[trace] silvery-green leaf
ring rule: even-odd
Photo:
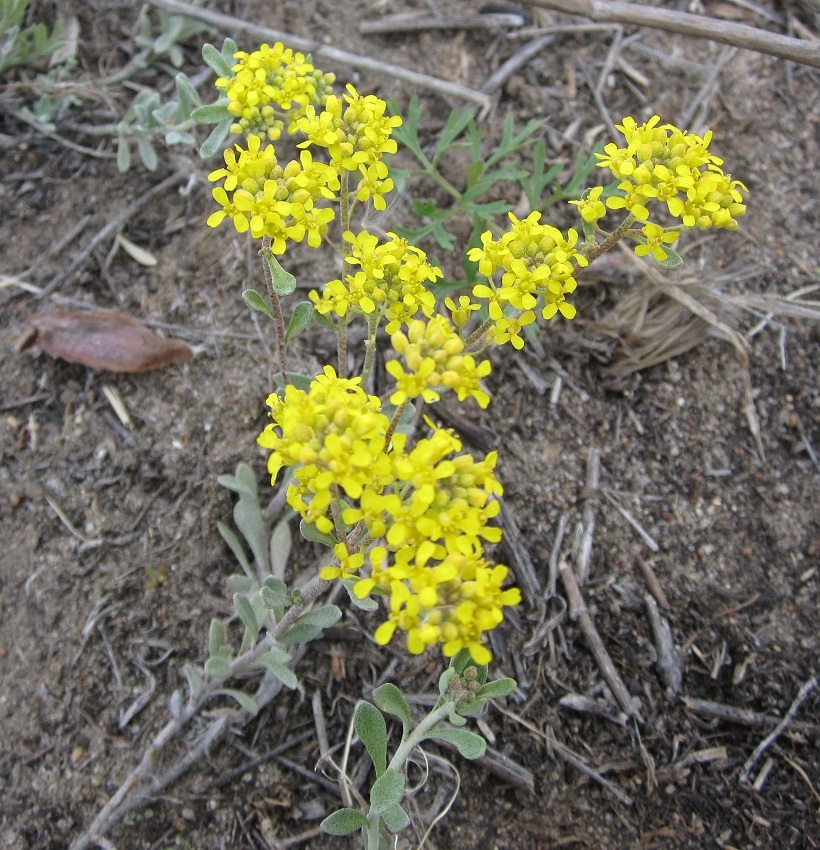
[[[496,699],[508,696],[515,691],[517,685],[516,681],[510,678],[502,678],[484,684],[477,693],[477,698],[488,699]]]
[[[680,255],[669,247],[665,245],[664,248],[667,254],[666,260],[657,260],[652,256],[653,261],[662,268],[669,270],[675,270],[679,268],[683,265],[683,261]]]
[[[235,505],[233,514],[236,525],[247,541],[251,549],[257,564],[263,571],[268,572],[268,542],[265,535],[264,522],[259,506],[256,502],[246,498],[240,498],[239,502]]]
[[[303,538],[311,542],[317,542],[332,548],[337,542],[336,538],[330,534],[319,531],[314,524],[301,519],[299,529]]]
[[[448,719],[449,723],[456,727],[460,727],[466,725],[466,719],[459,712],[463,710],[460,708],[456,711],[455,703],[451,703]]]
[[[222,53],[209,43],[205,43],[202,48],[202,57],[205,62],[214,72],[219,77],[229,77],[233,76],[232,68],[231,64]]]
[[[137,141],[138,149],[142,162],[149,171],[153,171],[157,168],[158,162],[158,158],[155,150],[151,143],[146,138],[139,138]]]
[[[378,777],[371,788],[370,799],[371,808],[380,815],[390,808],[400,803],[403,796],[406,780],[403,774],[393,769],[386,769],[382,775]]]
[[[276,621],[280,621],[284,613],[285,601],[284,595],[277,593],[268,587],[262,586],[259,593],[259,597],[262,604],[266,609],[272,612]]]
[[[341,618],[341,611],[336,605],[329,605],[312,611],[307,612],[299,617],[296,622],[280,639],[282,644],[305,643],[315,638],[325,629],[335,624]]]
[[[286,332],[285,341],[288,342],[297,335],[309,325],[314,314],[314,305],[309,301],[301,301],[295,307],[293,312]]]
[[[227,108],[228,98],[223,98],[214,103],[200,106],[193,110],[190,117],[198,124],[213,124],[223,122],[228,119],[234,120]]]
[[[243,691],[230,688],[224,688],[217,691],[216,693],[228,696],[237,701],[241,707],[252,715],[256,715],[259,709],[254,699],[250,695]]]
[[[348,835],[360,829],[366,829],[369,824],[365,815],[357,810],[350,808],[343,808],[334,812],[323,820],[320,825],[322,830],[328,834],[333,835]]]
[[[218,679],[227,678],[230,674],[230,664],[227,659],[219,655],[215,655],[208,659],[205,665],[205,672],[214,679]]]
[[[252,487],[244,479],[234,475],[226,474],[218,476],[217,481],[220,485],[237,493],[246,495],[254,501],[257,497],[257,492],[254,480]]]
[[[190,663],[187,663],[183,666],[182,671],[187,683],[189,691],[189,697],[192,701],[197,699],[201,693],[204,685],[204,681],[199,669]]]
[[[171,101],[160,106],[152,111],[152,116],[158,125],[165,125],[175,117],[177,109],[177,105],[175,102]]]
[[[295,277],[284,269],[280,264],[274,255],[270,253],[265,258],[268,264],[271,274],[273,288],[276,294],[281,297],[292,294],[296,288],[296,281]]]
[[[249,308],[257,312],[261,312],[272,318],[274,315],[271,309],[260,293],[253,289],[247,289],[242,292],[242,297]]]
[[[404,733],[406,736],[411,721],[409,707],[403,695],[397,686],[391,683],[385,683],[374,690],[373,695],[374,700],[378,708],[399,718],[402,724]]]
[[[208,643],[209,645],[209,654],[211,657],[218,655],[219,651],[223,645],[224,641],[224,628],[223,624],[220,620],[215,618],[210,622]]]
[[[409,817],[398,802],[386,809],[381,813],[381,817],[390,832],[397,833],[408,826],[411,822]]]
[[[187,119],[193,110],[201,104],[201,98],[189,79],[186,74],[181,72],[174,76],[180,112]]]
[[[127,172],[130,168],[131,164],[131,153],[130,146],[126,138],[119,135],[117,151],[117,167],[120,172],[123,173]]]
[[[271,534],[270,545],[270,561],[271,571],[274,576],[283,576],[287,565],[292,546],[292,536],[289,521],[289,517],[285,517],[275,525]]]
[[[291,660],[289,655],[280,648],[276,647],[262,654],[250,665],[254,668],[267,670],[282,682],[287,687],[293,690],[298,688],[298,679],[294,673],[287,665]]]
[[[387,731],[385,719],[381,711],[370,703],[362,700],[357,703],[354,714],[353,723],[356,732],[369,753],[378,777],[382,776],[386,767],[387,739]]]
[[[233,597],[233,602],[237,612],[244,625],[252,635],[254,641],[259,632],[260,625],[257,621],[252,604],[244,594],[236,593]]]
[[[444,696],[448,689],[451,681],[454,676],[458,675],[452,666],[452,660],[451,665],[447,670],[445,670],[439,678],[439,682],[438,684],[440,695]]]
[[[258,489],[255,472],[246,462],[241,462],[237,464],[235,473],[236,477],[244,484],[246,489],[252,496],[254,501],[258,501]]]
[[[266,578],[263,584],[266,588],[279,595],[284,596],[288,592],[286,584],[279,578],[272,575]]]
[[[486,742],[483,737],[469,730],[463,729],[452,729],[445,728],[441,729],[437,729],[432,737],[436,740],[443,740],[455,745],[461,755],[466,758],[473,760],[482,757],[486,750]]]
[[[233,123],[233,117],[223,120],[215,126],[200,148],[200,157],[204,159],[208,159],[214,156],[224,148],[224,144],[230,133],[230,130]]]
[[[248,595],[254,592],[258,586],[258,582],[254,579],[248,576],[236,574],[232,574],[226,580],[226,588],[232,593],[242,593]]]
[[[224,523],[220,521],[217,524],[218,530],[246,574],[251,580],[255,573],[249,562],[243,546],[238,537],[231,528]]]
[[[291,690],[296,690],[299,686],[299,681],[296,675],[290,668],[280,665],[271,664],[268,668],[273,675],[281,681],[284,686]]]

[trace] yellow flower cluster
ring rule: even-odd
[[[400,360],[389,361],[386,365],[387,372],[396,380],[396,388],[390,397],[391,404],[399,405],[420,396],[426,402],[434,402],[440,398],[439,390],[445,389],[454,390],[460,402],[472,396],[483,409],[489,404],[489,395],[481,388],[481,380],[491,372],[491,365],[489,359],[477,363],[472,355],[464,353],[465,343],[447,319],[441,315],[437,315],[428,322],[418,319],[409,322],[406,334],[399,330],[391,335],[392,348],[399,354],[410,371],[406,372]]]
[[[389,581],[390,603],[390,617],[376,631],[374,637],[378,644],[388,644],[397,629],[407,632],[406,646],[411,653],[420,654],[428,647],[440,643],[445,656],[450,657],[467,648],[476,664],[488,664],[492,659],[491,651],[482,643],[482,635],[499,625],[503,620],[502,608],[518,604],[522,600],[519,588],[501,589],[509,569],[502,565],[493,565],[477,554],[450,553],[433,567],[418,556],[402,557],[402,566],[384,571],[384,577]],[[378,547],[371,552],[371,556],[379,557],[380,551]]]
[[[483,543],[500,541],[501,530],[488,524],[499,512],[499,503],[490,497],[503,491],[494,474],[498,454],[494,452],[481,461],[461,452],[462,442],[451,432],[440,428],[408,450],[405,434],[394,434],[389,447],[384,445],[389,423],[376,397],[366,395],[358,379],[340,379],[330,366],[304,391],[288,385],[283,396],[269,396],[272,421],[258,438],[260,445],[271,450],[267,468],[274,480],[283,466],[294,467],[294,481],[288,489],[287,502],[307,521],[326,534],[335,530],[342,538],[334,548],[337,564],[323,569],[322,578],[354,579],[354,592],[362,599],[376,589],[390,596],[390,616],[375,635],[378,642],[387,643],[397,628],[407,632],[408,649],[416,654],[439,642],[448,656],[466,647],[478,663],[486,663],[491,655],[481,642],[482,634],[502,622],[502,608],[521,601],[518,589],[500,589],[508,568],[491,564],[483,558]],[[363,578],[359,572],[365,564],[364,542],[373,547],[368,554],[369,575]],[[364,533],[344,537],[359,523]]]
[[[625,196],[609,198],[605,205],[611,209],[625,209],[641,222],[647,221],[649,214],[648,204],[653,201],[665,203],[669,213],[686,227],[736,229],[738,220],[746,211],[741,190],[748,191],[743,184],[721,170],[722,160],[708,152],[712,136],[711,130],[703,137],[682,130],[670,124],[660,125],[659,115],[640,125],[628,117],[617,127],[625,137],[625,148],[610,142],[599,156],[598,166],[610,168]],[[588,199],[587,206],[581,206],[582,215],[591,209]]]
[[[309,296],[318,312],[325,315],[332,312],[342,317],[346,316],[351,307],[368,316],[377,313],[387,319],[386,331],[391,334],[405,325],[419,312],[430,318],[435,310],[435,296],[424,286],[427,281],[433,282],[442,275],[441,269],[428,264],[425,252],[392,233],[387,233],[388,241],[382,242],[365,230],[356,235],[348,231],[343,236],[349,247],[345,262],[360,269],[353,274],[347,275],[344,280],[334,280],[326,284],[321,295],[315,291],[310,291]]]
[[[383,195],[392,190],[393,182],[382,159],[384,154],[397,152],[397,142],[390,137],[394,129],[402,124],[401,116],[386,116],[387,103],[374,95],[361,96],[351,84],[342,99],[331,94],[320,112],[308,105],[304,117],[297,122],[297,127],[308,139],[299,146],[306,147],[313,145],[327,149],[330,155],[331,164],[340,173],[357,173],[360,181],[355,188],[356,199],[363,202],[372,199],[375,209],[383,210],[386,206]]]
[[[216,86],[224,91],[228,99],[228,111],[238,119],[230,131],[237,135],[266,137],[272,140],[280,138],[284,127],[288,125],[288,132],[293,132],[293,126],[310,104],[322,105],[330,93],[336,75],[323,73],[315,69],[309,58],[284,46],[279,41],[271,47],[265,43],[257,50],[250,53],[240,51],[233,55],[238,61],[232,68],[234,76],[217,78]]]
[[[357,500],[366,486],[381,488],[390,480],[390,460],[383,450],[389,420],[382,412],[378,397],[367,395],[360,385],[361,378],[345,379],[338,377],[332,367],[326,366],[323,373],[312,382],[308,393],[289,384],[282,397],[272,393],[267,399],[273,422],[267,426],[258,439],[260,445],[272,451],[267,463],[273,482],[282,466],[296,466],[295,481],[288,489],[288,503],[321,532],[331,533],[335,524],[328,515],[332,501],[343,494]]]
[[[565,235],[554,227],[540,222],[541,214],[536,210],[522,221],[510,212],[511,229],[496,240],[490,230],[481,235],[482,247],[470,249],[467,257],[478,264],[480,273],[488,279],[488,285],[477,284],[472,291],[474,297],[488,301],[490,318],[495,328],[494,341],[498,344],[509,342],[516,348],[524,347],[519,331],[536,320],[534,310],[541,300],[541,315],[547,320],[559,313],[569,320],[576,315],[576,308],[565,300],[565,295],[574,291],[577,285],[574,275],[577,266],[587,266],[587,259],[577,250],[578,234],[573,228]],[[493,278],[499,270],[502,274],[499,284]]]
[[[382,156],[396,151],[397,143],[389,137],[403,119],[386,115],[387,103],[372,95],[360,96],[350,84],[342,100],[330,92],[335,76],[316,70],[309,58],[278,43],[271,47],[266,44],[254,52],[237,51],[231,77],[221,77],[215,82],[228,98],[228,111],[238,119],[230,131],[247,136],[247,151],[237,145],[238,158],[232,149],[225,152],[226,168],[216,170],[209,176],[212,181],[225,177],[225,186],[214,189],[213,196],[222,208],[208,219],[209,226],[216,226],[228,217],[239,232],[249,231],[254,238],[270,237],[274,254],[283,254],[289,241],[306,241],[317,248],[335,214],[330,208],[314,206],[319,199],[339,201],[349,220],[350,203],[372,201],[375,208],[385,209],[384,195],[394,187]],[[307,138],[298,145],[302,149],[299,159],[280,167],[273,147],[261,145],[264,139],[278,140],[285,128],[289,134],[303,133]],[[310,147],[327,149],[330,164],[314,160]],[[356,185],[350,185],[350,173],[356,174]]]
[[[300,159],[289,162],[284,168],[279,165],[272,145],[263,146],[259,136],[250,136],[247,141],[248,147],[235,146],[239,156],[230,148],[224,152],[226,167],[213,171],[208,178],[213,182],[224,178],[223,186],[214,188],[211,195],[222,208],[207,219],[208,226],[216,227],[228,216],[239,233],[250,232],[254,238],[269,236],[274,254],[285,253],[287,241],[301,242],[306,239],[311,247],[318,247],[329,223],[336,217],[332,208],[315,206],[320,199],[332,199],[339,186],[336,170],[325,164],[314,160],[309,151],[302,151]]]

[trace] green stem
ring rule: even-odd
[[[414,749],[424,741],[442,721],[446,720],[454,705],[453,701],[448,701],[439,707],[432,710],[400,744],[388,765],[387,769],[403,772],[405,764]],[[368,826],[365,841],[365,850],[378,850],[379,844],[381,818],[379,814],[371,809],[367,814]]]
[[[277,355],[284,385],[290,383],[289,377],[288,362],[286,347],[286,326],[280,300],[274,288],[271,270],[268,261],[271,251],[271,238],[265,234],[262,239],[262,248],[259,252],[263,259],[263,271],[270,303],[274,318]]]

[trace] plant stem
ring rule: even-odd
[[[464,341],[465,351],[470,352],[475,351],[482,347],[481,344],[485,335],[493,326],[493,321],[488,318]]]
[[[409,404],[407,400],[399,405],[395,411],[392,417],[385,435],[385,451],[388,448],[393,435],[403,415]]]
[[[338,324],[336,331],[337,337],[337,373],[340,378],[345,378],[347,374],[347,324],[344,320]]]
[[[103,835],[126,814],[139,806],[150,796],[155,796],[177,775],[170,771],[162,775],[168,777],[166,784],[159,783],[156,773],[156,766],[162,749],[199,713],[205,702],[221,689],[227,679],[245,672],[256,659],[273,645],[294,623],[306,607],[321,595],[331,583],[316,576],[302,593],[302,603],[287,610],[280,621],[257,646],[232,661],[229,676],[208,681],[196,699],[190,698],[178,715],[167,722],[144,752],[141,760],[98,814],[89,828],[72,842],[69,850],[85,850],[95,844],[94,836]]]
[[[277,356],[281,373],[283,378],[283,386],[290,382],[289,378],[288,361],[286,347],[286,328],[280,300],[274,288],[272,274],[268,260],[271,254],[271,238],[265,234],[262,239],[262,248],[259,253],[263,260],[263,270],[271,308],[274,316]]]
[[[589,253],[583,252],[590,264],[597,258],[611,249],[626,234],[634,221],[637,219],[630,213],[620,225],[601,243],[590,249]]]
[[[374,363],[376,346],[376,337],[380,316],[378,313],[373,313],[367,316],[368,332],[368,336],[365,342],[365,358],[362,370],[361,383],[361,387],[366,387]]]
[[[403,772],[405,764],[413,750],[423,742],[432,733],[436,726],[448,717],[454,705],[453,701],[449,700],[439,707],[433,709],[399,745],[388,765],[388,769]],[[365,850],[378,850],[380,833],[381,816],[371,808],[367,815],[368,825],[365,841]]]

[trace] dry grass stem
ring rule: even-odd
[[[711,40],[775,56],[814,67],[820,68],[820,44],[804,41],[746,25],[698,15],[614,0],[524,0],[530,5],[585,17],[597,22],[606,22],[658,29]]]
[[[352,53],[326,45],[321,42],[259,25],[256,21],[244,21],[235,17],[192,5],[181,0],[149,0],[150,4],[173,14],[178,14],[207,23],[225,32],[237,35],[249,35],[256,41],[264,40],[284,42],[294,49],[310,53],[315,60],[339,64],[402,80],[416,86],[459,98],[479,104],[485,112],[492,107],[491,99],[482,92],[366,56]]]

